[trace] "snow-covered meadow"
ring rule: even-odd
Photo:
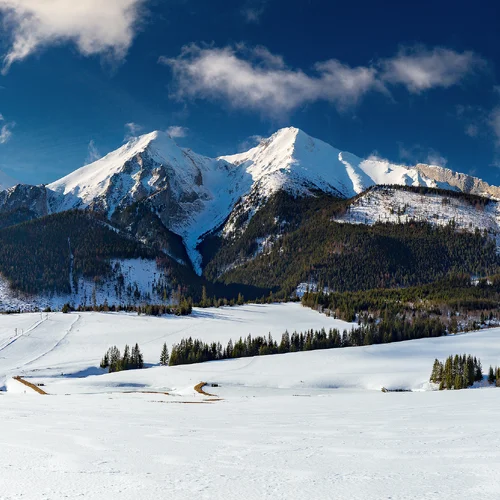
[[[8,391],[0,393],[1,499],[28,498],[127,498],[358,499],[410,499],[499,498],[500,480],[495,472],[500,468],[500,390],[485,388],[442,392],[432,391],[427,382],[434,359],[465,352],[482,358],[484,372],[490,364],[500,364],[500,328],[460,335],[392,344],[248,358],[176,367],[156,367],[164,341],[169,346],[188,336],[224,343],[249,334],[280,336],[286,328],[290,331],[334,327],[347,330],[352,326],[301,307],[298,303],[195,310],[193,316],[156,318],[110,313],[0,315],[0,384]],[[98,368],[100,359],[109,346],[139,342],[148,369],[108,374]],[[42,387],[50,395],[41,396],[11,377],[19,375]],[[209,382],[205,390],[218,397],[198,394],[193,387],[201,381]],[[382,393],[380,387],[410,389],[416,392]]]

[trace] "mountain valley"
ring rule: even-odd
[[[112,303],[172,301],[174,292],[199,298],[204,285],[211,295],[230,298],[242,293],[249,298],[275,293],[282,297],[292,296],[299,283],[324,283],[338,291],[422,284],[445,276],[452,271],[487,276],[499,271],[495,242],[499,233],[499,189],[478,179],[437,166],[419,165],[408,167],[372,157],[364,160],[311,137],[294,127],[282,129],[247,152],[212,159],[179,147],[166,132],[153,132],[133,139],[114,152],[50,184],[35,186],[18,184],[0,192],[0,237],[4,242],[0,271],[4,280],[3,307],[9,309],[9,296],[24,296],[26,305],[38,303],[35,296],[43,296],[45,304],[70,302],[77,307],[83,298],[75,292],[80,279],[80,287]],[[140,257],[151,263],[141,284],[112,271],[119,259]],[[428,256],[438,250],[448,257],[434,266],[425,266]],[[126,296],[117,293],[116,279],[136,294]],[[102,247],[109,237],[94,237],[101,231],[113,236],[114,244]],[[62,228],[53,239],[50,227]],[[122,249],[135,244],[133,255]],[[168,286],[156,287],[159,279]],[[47,279],[52,271],[58,279]]]

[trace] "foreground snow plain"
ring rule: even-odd
[[[198,310],[188,318],[153,318],[111,314],[64,314],[0,316],[0,383],[8,391],[0,393],[0,458],[1,476],[0,499],[108,498],[243,499],[409,499],[500,498],[500,439],[500,391],[486,388],[443,392],[430,391],[427,382],[434,358],[465,352],[481,357],[484,372],[490,364],[500,364],[500,328],[449,337],[377,346],[300,353],[216,362],[180,367],[160,367],[103,375],[97,364],[108,346],[139,342],[149,366],[157,363],[163,341],[170,345],[188,336],[224,342],[242,336],[272,333],[276,339],[283,331],[350,326],[294,304]],[[50,396],[40,396],[14,379],[15,374],[41,384]],[[218,397],[196,394],[193,386],[202,381],[220,386],[204,388]],[[380,387],[414,389],[418,392],[382,393]],[[25,330],[23,335],[13,336],[14,327]]]

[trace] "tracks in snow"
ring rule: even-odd
[[[21,368],[26,367],[34,363],[43,357],[54,351],[58,347],[68,336],[72,331],[77,322],[81,319],[81,315],[79,314],[78,314],[76,319],[71,324],[68,329],[65,333],[62,338],[59,339],[55,345],[45,352],[27,363],[18,368]]]

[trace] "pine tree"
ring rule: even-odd
[[[128,345],[125,345],[124,351],[121,364],[121,368],[122,370],[126,370],[130,369],[131,365],[131,362],[130,349]]]
[[[115,346],[111,347],[108,352],[109,360],[109,371],[110,373],[118,371],[122,370],[121,369],[121,355],[119,349]]]
[[[131,361],[131,368],[136,369],[142,369],[144,364],[143,361],[143,357],[141,352],[137,343],[136,343],[134,347],[132,348]]]
[[[488,379],[488,383],[491,385],[495,383],[496,381],[495,372],[492,366],[490,366],[489,371]]]
[[[168,349],[166,343],[164,343],[163,346],[160,358],[160,365],[163,366],[167,366],[169,363],[169,356]]]
[[[100,366],[100,368],[104,369],[109,367],[109,356],[107,351],[101,361]]]
[[[440,383],[442,379],[442,375],[443,369],[442,363],[437,359],[435,359],[430,379],[430,382],[436,383]]]
[[[207,293],[206,288],[204,285],[202,288],[202,292],[201,307],[206,308],[204,307],[209,307],[209,301],[207,297]]]
[[[475,371],[475,375],[474,379],[477,383],[478,382],[483,380],[482,367],[480,360],[474,358]]]

